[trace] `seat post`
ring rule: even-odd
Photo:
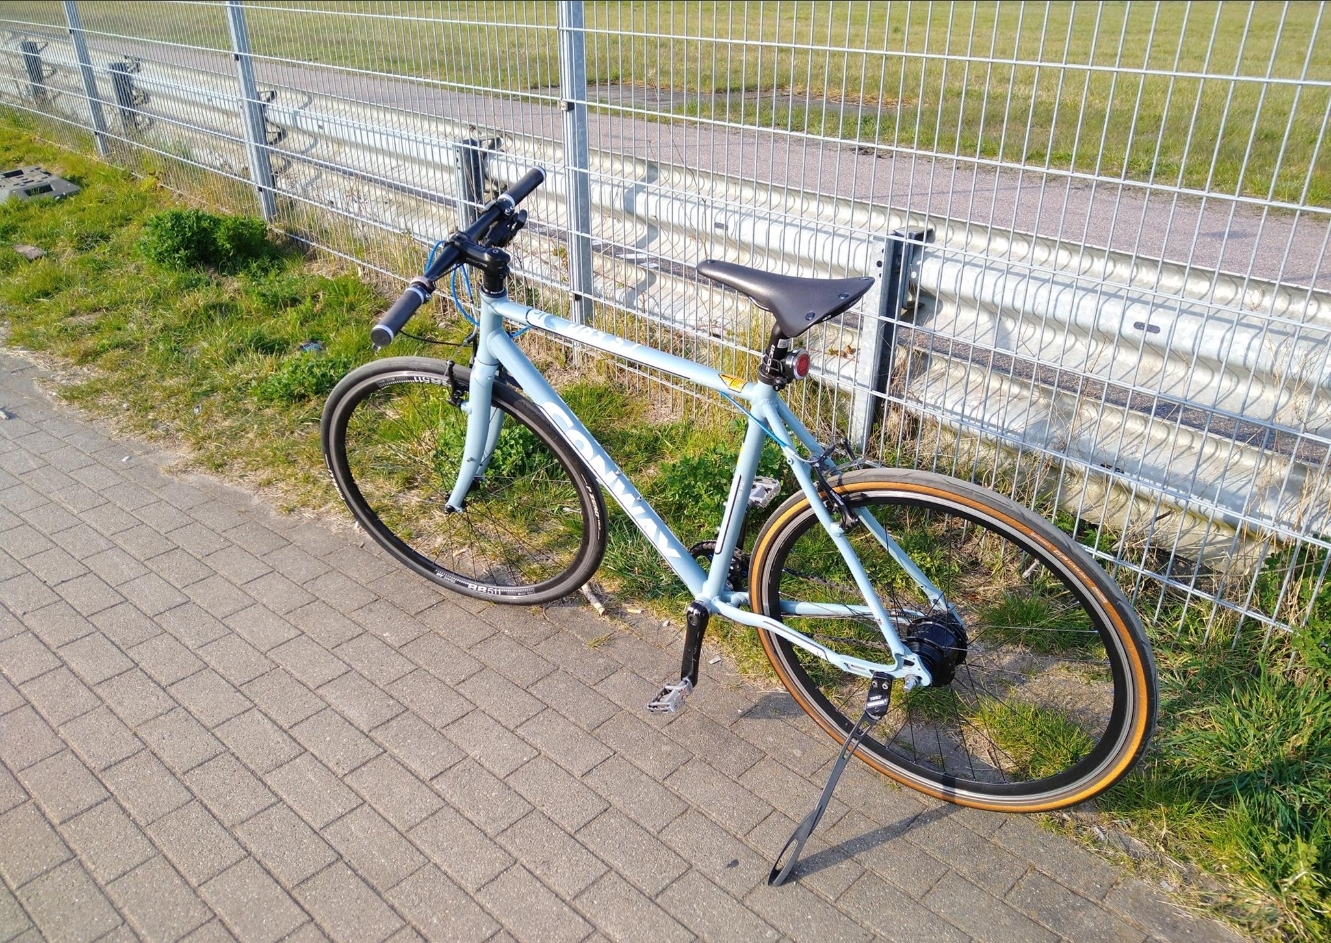
[[[770,335],[768,346],[761,360],[758,373],[759,381],[771,386],[778,391],[790,382],[783,369],[783,364],[790,351],[791,340],[781,330],[779,326],[774,326]]]

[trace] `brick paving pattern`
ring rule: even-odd
[[[354,532],[277,514],[246,492],[202,479],[167,476],[150,446],[109,436],[36,391],[37,367],[0,354],[0,563],[0,942],[292,943],[674,941],[1145,941],[1238,940],[1230,931],[1182,913],[1155,890],[1024,819],[963,810],[899,789],[863,768],[849,769],[792,885],[767,888],[769,863],[819,792],[836,750],[782,694],[756,689],[714,664],[685,712],[667,719],[646,713],[644,703],[678,666],[679,628],[613,624],[576,605],[512,609],[451,596],[398,569]]]

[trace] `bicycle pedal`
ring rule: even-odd
[[[778,479],[764,476],[759,476],[754,479],[748,501],[749,508],[765,508],[778,495],[781,489],[781,484]]]
[[[665,685],[647,706],[648,711],[659,713],[675,713],[684,706],[685,699],[693,691],[694,686],[686,677],[673,684]]]

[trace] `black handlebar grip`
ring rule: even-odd
[[[520,203],[544,182],[546,178],[545,172],[538,167],[530,170],[503,193],[513,201],[514,206]]]
[[[433,287],[420,278],[413,281],[402,295],[385,313],[371,331],[371,339],[376,349],[381,349],[390,344],[420,306],[426,303],[433,291]]]

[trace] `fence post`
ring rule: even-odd
[[[910,303],[912,286],[917,280],[917,271],[923,245],[933,241],[934,233],[932,228],[893,231],[886,241],[883,265],[883,280],[880,288],[878,313],[862,320],[860,336],[860,351],[868,358],[863,364],[865,371],[854,392],[850,420],[850,440],[860,454],[865,454],[869,447],[873,425],[877,417],[881,398],[886,394],[890,380],[896,329],[905,308]]]
[[[593,286],[586,59],[584,5],[582,0],[561,0],[558,5],[558,25],[561,108],[564,112],[564,148],[571,290],[573,303],[572,320],[585,324],[591,323],[593,310],[592,292]]]
[[[71,39],[80,65],[80,69],[94,131],[96,145],[99,155],[104,157],[108,155],[107,129],[96,82],[77,5],[75,0],[64,0],[63,6]]]
[[[252,178],[258,197],[263,218],[270,222],[276,215],[273,176],[267,148],[266,128],[263,111],[263,103],[259,101],[244,11],[240,0],[227,0],[226,9],[234,59],[236,60],[242,99],[242,116],[246,134],[247,148]]]

